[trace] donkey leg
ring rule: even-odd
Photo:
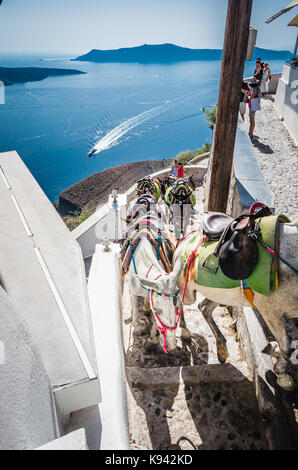
[[[202,313],[204,317],[211,329],[215,337],[216,341],[217,350],[217,354],[219,362],[223,363],[227,360],[228,356],[228,351],[226,345],[226,340],[216,324],[212,316],[213,311],[218,305],[218,304],[206,298],[200,303],[198,307]]]
[[[135,330],[136,332],[139,328],[139,321],[138,302],[138,298],[135,294],[134,296],[133,293],[131,289],[130,290],[130,295],[132,314],[132,323]]]
[[[189,341],[191,338],[191,334],[189,329],[187,328],[184,315],[184,311],[182,310],[181,316],[180,319],[181,337],[183,339],[187,341]]]
[[[148,297],[145,297],[144,302],[143,311],[145,312],[149,312],[151,311],[150,302]]]
[[[283,315],[277,315],[268,317],[264,314],[263,316],[277,342],[270,342],[267,348],[265,348],[264,352],[270,354],[272,358],[276,358],[276,362],[273,367],[273,369],[277,376],[277,382],[280,387],[286,391],[291,391],[294,387],[294,382],[291,376],[289,375],[288,370],[290,367],[289,356],[290,348],[288,336],[285,327],[284,319]]]
[[[158,344],[158,338],[156,325],[154,320],[151,328],[149,341],[153,344],[155,345]]]

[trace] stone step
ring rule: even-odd
[[[226,382],[231,383],[247,381],[247,374],[248,376],[247,365],[245,362],[239,362],[236,367],[230,363],[220,364],[213,364],[176,367],[160,367],[152,368],[130,367],[126,367],[126,374],[128,382],[134,387],[147,388],[152,388],[173,385],[183,382],[198,384],[206,382]]]

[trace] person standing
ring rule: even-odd
[[[252,141],[253,137],[253,133],[255,128],[255,113],[261,109],[261,104],[260,102],[261,94],[258,81],[256,79],[252,79],[249,83],[250,92],[249,93],[249,111],[250,123],[249,136]]]
[[[265,62],[264,65],[262,82],[261,83],[261,91],[262,95],[268,95],[269,88],[269,84],[271,79],[271,70],[270,70],[268,62]]]
[[[259,86],[261,84],[263,76],[263,71],[264,65],[261,61],[261,58],[258,58],[256,61],[256,68],[254,73],[254,77],[258,82]]]
[[[249,89],[247,83],[242,80],[241,90],[240,101],[240,105],[239,109],[243,122],[245,119],[246,105],[249,101],[248,95],[249,91]]]
[[[179,161],[175,160],[173,165],[172,166],[170,173],[171,174],[176,177],[178,176],[178,162]]]
[[[182,164],[182,163],[179,162],[178,165],[178,178],[183,178],[184,172],[184,168]]]

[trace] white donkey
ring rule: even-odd
[[[160,330],[159,341],[165,352],[176,350],[176,330],[179,317],[176,313],[182,313],[182,306],[181,297],[177,285],[181,272],[179,267],[175,269],[172,273],[168,274],[166,272],[158,261],[154,248],[146,238],[142,238],[135,250],[134,257],[134,262],[131,260],[128,271],[129,275],[129,287],[132,310],[132,321],[136,333],[140,332],[140,327],[138,305],[138,297],[145,298],[144,309],[148,310],[151,308],[153,315],[153,327],[151,331],[151,341],[156,344],[158,341],[156,332],[156,328]],[[189,333],[182,328],[181,333],[182,337],[188,337]],[[155,289],[158,283],[159,288]]]
[[[280,260],[279,265],[279,289],[268,297],[255,292],[253,302],[274,336],[278,344],[268,348],[271,355],[278,358],[274,368],[279,386],[286,390],[291,390],[294,385],[293,380],[287,372],[290,349],[289,341],[284,322],[285,317],[298,318],[298,275]],[[222,304],[229,306],[250,306],[249,302],[244,298],[240,287],[228,289],[213,288],[201,286],[190,280],[187,286],[184,303],[189,305],[194,303],[196,299],[195,294],[197,290],[207,298],[198,306],[216,337],[219,360],[224,363],[228,355],[226,347],[226,341],[212,318],[212,312],[217,305]],[[297,270],[298,266],[298,224],[279,224],[279,255],[286,260]],[[187,240],[183,240],[176,249],[173,262],[176,282],[177,276],[179,276],[178,286],[182,288],[183,282],[181,274],[184,264],[184,251]],[[143,276],[140,280],[144,286],[159,291],[166,291],[171,287],[174,291],[173,278],[163,277],[154,281],[149,281]]]

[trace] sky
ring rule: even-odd
[[[0,10],[0,53],[47,53],[77,55],[93,49],[112,49],[147,44],[171,43],[190,48],[222,48],[223,42],[226,12],[228,0],[3,0]],[[298,28],[286,26],[298,12],[298,6],[269,24],[265,24],[266,20],[288,4],[291,0],[254,0],[251,25],[258,29],[257,46],[272,49],[293,51]]]

